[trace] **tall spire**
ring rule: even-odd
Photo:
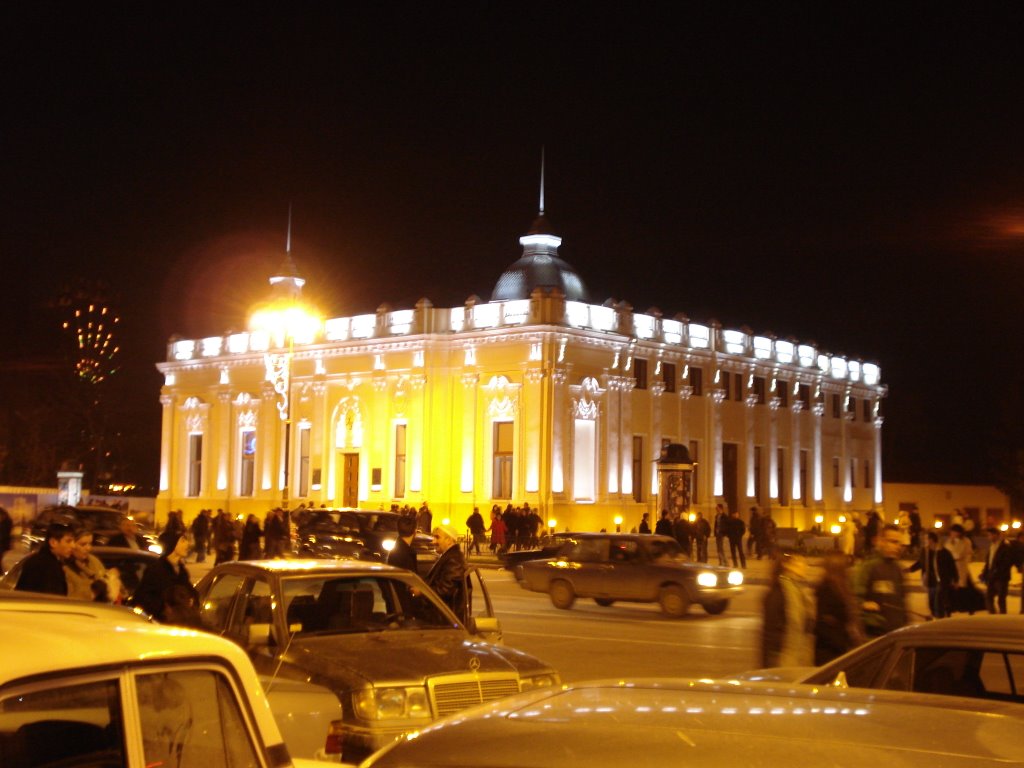
[[[291,253],[292,206],[289,202],[288,222],[286,240],[286,250],[284,259],[276,274],[270,277],[269,281],[276,294],[296,297],[300,294],[305,281],[300,275],[292,258]]]
[[[541,170],[540,177],[539,215],[543,216],[545,212],[545,148],[542,144]]]

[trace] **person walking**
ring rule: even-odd
[[[438,559],[431,568],[425,580],[427,584],[455,614],[463,623],[466,618],[466,592],[465,587],[466,565],[461,549],[458,545],[458,532],[449,524],[442,524],[433,529],[433,539],[440,554]]]
[[[899,526],[886,523],[872,544],[871,552],[860,565],[856,573],[854,588],[859,602],[865,633],[871,637],[877,637],[907,624],[907,612],[903,572],[897,560],[902,546],[902,537]]]
[[[729,541],[732,564],[734,568],[746,568],[746,561],[743,544],[743,539],[746,529],[745,525],[737,510],[733,510],[726,521],[726,535]]]
[[[784,552],[775,559],[771,582],[763,603],[763,619],[761,653],[761,666],[768,667],[812,666],[814,661],[813,606],[804,589],[804,582],[806,575],[806,561],[803,556],[794,552]]]
[[[687,557],[692,559],[693,553],[692,540],[694,531],[692,526],[685,514],[680,514],[672,524],[672,535],[677,541]]]
[[[507,529],[501,511],[496,505],[492,510],[490,530],[491,534],[489,547],[492,552],[499,556],[505,553],[507,546]]]
[[[193,540],[193,544],[197,563],[205,562],[208,549],[211,529],[211,525],[210,510],[203,508],[192,522],[191,527],[191,532]]]
[[[215,554],[215,565],[234,560],[235,556],[236,539],[235,526],[228,513],[222,509],[218,509],[218,515],[213,521],[213,543]]]
[[[651,529],[649,523],[649,513],[644,512],[642,515],[641,521],[639,525],[638,532],[641,534],[651,534]]]
[[[471,548],[475,549],[476,554],[480,556],[480,544],[486,541],[486,526],[478,507],[474,507],[472,514],[466,519],[466,525],[470,533],[470,542],[467,551]]]
[[[950,608],[951,612],[967,612],[971,614],[985,607],[984,599],[975,586],[970,571],[969,565],[973,557],[973,545],[961,524],[955,522],[951,527],[945,546],[953,557],[957,570],[957,577],[953,587]]]
[[[713,531],[716,542],[717,553],[720,567],[728,565],[725,553],[724,545],[727,534],[728,526],[728,516],[725,511],[723,503],[716,504],[716,513],[713,522]]]
[[[763,552],[762,527],[762,520],[758,507],[754,506],[749,509],[750,514],[748,524],[747,553],[747,557],[755,556],[760,561]]]
[[[157,538],[165,552],[169,549],[169,543],[177,540],[186,533],[186,528],[182,519],[180,510],[172,510],[168,512],[167,521],[163,530]]]
[[[59,521],[49,523],[42,545],[25,559],[21,573],[14,590],[36,592],[60,595],[68,595],[68,586],[63,566],[64,562],[72,555],[75,539],[72,526],[67,522]]]
[[[955,562],[951,553],[939,545],[938,534],[929,530],[926,534],[926,546],[922,548],[916,562],[907,568],[908,572],[920,571],[922,584],[928,595],[928,604],[931,615],[935,618],[942,618],[950,615],[952,593],[958,574]]]
[[[698,511],[693,526],[694,539],[695,541],[697,562],[708,563],[708,543],[711,533],[711,526],[703,516],[702,512]]]
[[[655,526],[655,534],[672,537],[673,533],[672,522],[669,516],[669,512],[666,510],[662,510],[660,517]]]
[[[844,553],[837,551],[826,554],[822,561],[823,575],[815,589],[816,616],[814,624],[814,664],[820,666],[861,644],[865,639],[860,623],[860,617],[848,572],[849,560]]]
[[[980,580],[986,584],[986,607],[989,613],[1007,614],[1007,599],[1010,577],[1015,560],[1013,551],[1010,544],[1005,539],[1001,530],[995,527],[989,527],[985,530],[989,537],[990,544],[986,557],[985,565],[980,575]]]
[[[260,559],[262,552],[261,540],[264,534],[256,514],[249,514],[244,526],[240,544],[239,560],[255,560]]]

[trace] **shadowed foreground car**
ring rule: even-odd
[[[743,575],[740,571],[689,561],[678,543],[670,537],[644,534],[578,533],[565,540],[555,557],[519,563],[514,570],[519,585],[529,590],[548,593],[554,606],[561,609],[570,609],[578,597],[593,598],[598,605],[609,606],[615,602],[657,602],[666,615],[677,618],[685,615],[692,603],[700,604],[709,615],[725,612],[731,598],[742,591]]]
[[[818,668],[785,668],[765,669],[744,673],[741,677],[747,680],[781,680],[847,687],[871,688],[968,697],[1024,704],[1024,615],[979,615],[955,617],[908,626],[892,631]]]
[[[138,585],[147,566],[159,559],[159,555],[152,551],[131,549],[124,547],[114,547],[100,546],[92,548],[92,554],[96,556],[108,570],[114,568],[118,570],[119,578],[127,596],[131,596]],[[24,558],[13,565],[0,581],[0,589],[14,590],[25,562]]]
[[[384,562],[393,547],[398,536],[397,528],[400,513],[387,511],[372,511],[351,508],[306,510],[296,514],[297,533],[296,538],[296,549],[300,557],[357,559]],[[420,575],[425,575],[438,557],[429,533],[418,532],[414,538],[413,543]]]
[[[0,651],[5,661],[0,667],[0,767],[9,768],[145,768],[155,766],[243,766],[277,768],[315,764],[291,759],[251,664],[235,645],[210,634],[156,625],[124,608],[15,591],[0,596]]]
[[[557,686],[559,678],[553,669],[525,653],[483,641],[469,632],[416,574],[389,566],[352,560],[273,560],[226,563],[214,567],[198,585],[205,624],[246,648],[258,672],[281,679],[297,679],[332,689],[341,703],[343,715],[324,735],[326,756],[354,762],[406,732],[424,726],[439,717],[531,688]]]
[[[440,722],[410,735],[370,757],[361,767],[434,766],[489,768],[564,768],[568,766],[624,768],[683,766],[687,768],[827,766],[831,768],[906,768],[910,766],[949,768],[1019,765],[1024,761],[1024,708],[1010,704],[897,693],[844,690],[799,685],[739,684],[733,681],[636,680],[581,682],[507,699]]]
[[[122,520],[130,515],[124,511],[104,506],[78,505],[80,506],[58,505],[45,508],[23,528],[22,541],[26,550],[30,550],[42,541],[50,523],[55,520],[67,522],[73,527],[88,530],[93,533],[95,546],[103,546],[114,536],[120,533]],[[147,526],[136,520],[138,531],[146,540],[153,551],[159,554],[162,549],[155,533]]]

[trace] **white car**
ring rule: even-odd
[[[487,768],[565,768],[569,766],[624,768],[683,766],[687,768],[827,766],[831,768],[968,768],[1024,765],[1024,707],[1009,703],[950,697],[797,685],[665,679],[656,680],[580,682],[528,693],[479,707],[417,731],[384,748],[362,763],[362,768],[433,766]]]
[[[4,768],[35,768],[40,765],[67,768],[145,768],[149,766],[279,768],[313,765],[312,761],[292,760],[251,663],[237,645],[207,633],[156,625],[124,608],[16,592],[0,596],[0,655],[5,661],[0,667],[0,765]]]

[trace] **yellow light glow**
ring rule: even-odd
[[[557,520],[551,517],[548,521],[548,525],[549,529],[553,529],[555,528],[557,524]]]
[[[614,523],[617,525],[621,525],[623,521],[623,517],[620,515],[616,515],[614,518]]]
[[[1012,522],[1011,527],[1014,529],[1020,529],[1021,527],[1021,521],[1017,520],[1016,520]]]
[[[315,308],[293,299],[285,301],[272,301],[257,307],[251,315],[249,325],[252,331],[265,333],[270,336],[275,347],[281,348],[290,343],[307,344],[313,342],[323,326],[323,320]]]
[[[940,520],[936,520],[933,526],[937,529],[941,529],[943,526],[943,522]]]
[[[1009,530],[1009,525],[1005,523],[1004,523],[999,526],[999,529],[1004,532],[1005,532]]]
[[[837,535],[841,533],[842,529],[842,526],[838,524],[835,524],[831,526],[830,530],[833,535]]]
[[[814,519],[816,524],[822,524],[824,521],[824,516],[820,514],[816,514]]]
[[[841,523],[846,523],[847,519],[845,515],[840,515],[838,518],[838,522]]]

